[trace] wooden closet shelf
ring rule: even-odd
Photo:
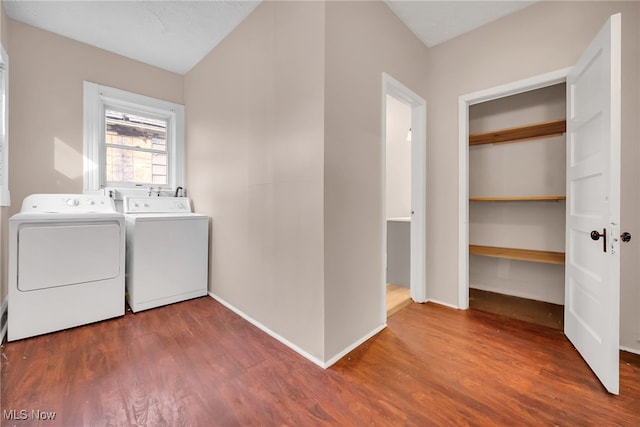
[[[566,119],[557,120],[544,122],[528,125],[475,134],[469,136],[469,146],[484,144],[517,142],[529,139],[560,135],[566,132]]]
[[[475,202],[481,202],[504,201],[555,201],[566,200],[566,196],[562,195],[557,195],[553,196],[520,196],[498,197],[470,197],[468,201]]]
[[[557,264],[565,264],[565,254],[561,252],[543,251],[538,250],[522,249],[496,247],[475,245],[469,245],[469,253],[475,255],[510,259],[535,262]]]

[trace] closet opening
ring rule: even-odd
[[[470,105],[468,111],[468,298],[469,308],[493,313],[557,329],[562,331],[565,294],[565,276],[564,259],[566,203],[566,83],[558,83],[547,86]]]
[[[465,95],[459,97],[459,161],[458,306],[462,309],[469,309],[470,258],[481,253],[471,255],[469,251],[487,251],[481,255],[507,260],[496,268],[498,282],[509,274],[513,262],[524,260],[533,264],[552,264],[551,259],[565,258],[564,334],[611,394],[619,394],[620,304],[621,242],[628,241],[630,236],[620,226],[621,138],[621,13],[610,17],[573,66],[530,78]],[[544,247],[496,246],[469,241],[479,235],[471,229],[478,220],[470,221],[470,211],[474,202],[470,200],[470,154],[469,109],[475,105],[556,85],[566,83],[566,172],[565,202],[549,200],[553,193],[485,196],[500,199],[481,203],[565,203],[565,256],[552,246],[560,241],[550,223],[541,226],[524,220],[501,228],[499,233],[489,237],[508,240],[518,236],[534,236]],[[516,131],[509,127],[480,133],[496,138],[494,144],[516,139],[524,141],[511,146],[516,146],[544,136],[528,134],[530,130],[555,127],[558,123],[539,123],[535,126],[515,125]],[[545,182],[551,180],[552,173],[545,164],[541,174],[529,179]],[[493,226],[503,224],[495,221],[503,216],[514,216],[500,209],[487,223]],[[528,157],[521,161],[522,175],[533,160]],[[514,134],[521,134],[525,130],[525,137],[513,138]],[[487,235],[486,227],[479,230]],[[516,200],[503,200],[515,196]]]

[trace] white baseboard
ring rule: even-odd
[[[457,309],[461,309],[456,305],[455,305],[444,302],[434,299],[430,298],[427,302],[433,303],[445,306],[450,308]]]
[[[325,363],[325,369],[331,366],[338,361],[347,354],[377,334],[381,331],[388,325],[382,324],[375,328],[367,334],[337,354],[327,361]]]
[[[2,343],[6,337],[7,329],[8,317],[7,313],[8,307],[8,299],[6,296],[0,307],[0,343]]]
[[[620,350],[640,355],[640,350],[636,349],[633,349],[629,347],[624,346],[620,346]]]
[[[209,291],[208,295],[233,312],[256,327],[304,357],[320,367],[324,369],[328,366],[321,360],[312,355],[293,343],[281,336],[246,314],[228,302]]]
[[[386,324],[380,325],[370,332],[340,352],[329,360],[325,362],[312,355],[304,350],[251,317],[219,296],[218,296],[209,291],[208,295],[233,312],[264,332],[323,369],[327,368],[334,364],[348,353],[378,333],[386,327]]]

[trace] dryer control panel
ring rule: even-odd
[[[81,194],[34,194],[26,197],[23,201],[20,213],[113,213],[117,212],[115,205],[112,199],[106,196]]]
[[[148,197],[133,197],[125,196],[123,202],[123,212],[127,214],[140,213],[192,213],[190,199],[186,197],[156,197],[152,196]]]

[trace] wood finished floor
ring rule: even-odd
[[[469,289],[469,306],[471,309],[483,311],[529,322],[563,331],[564,329],[564,306],[555,304],[491,292],[475,289]]]
[[[410,289],[408,288],[390,284],[386,284],[386,311],[387,317],[389,317],[401,310],[403,308],[412,303],[410,295]]]
[[[66,331],[4,344],[2,351],[2,409],[56,411],[55,421],[4,421],[2,425],[33,426],[310,426],[392,426],[495,425],[640,426],[640,356],[622,352],[620,396],[608,395],[571,345],[559,331],[477,311],[460,311],[429,303],[409,305],[389,319],[387,328],[326,371],[321,369],[240,318],[210,298],[206,297]]]

